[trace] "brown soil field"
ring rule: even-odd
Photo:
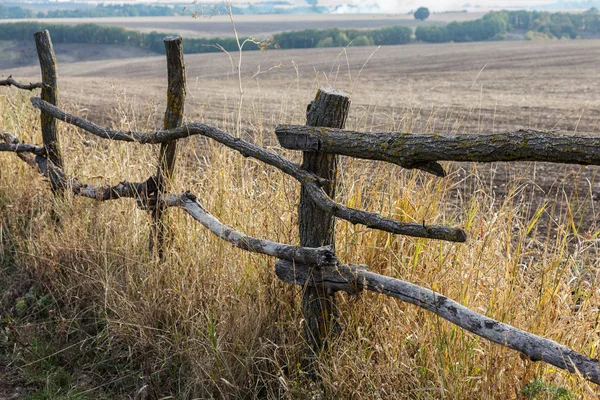
[[[578,41],[508,42],[370,47],[326,49],[271,50],[266,52],[247,52],[243,54],[241,79],[244,90],[242,110],[246,132],[252,136],[258,135],[270,144],[274,143],[274,127],[280,123],[303,123],[305,106],[320,86],[332,86],[351,93],[353,104],[347,127],[363,130],[402,130],[414,132],[453,132],[482,133],[501,132],[527,127],[559,130],[565,134],[597,134],[600,115],[600,82],[596,78],[600,55],[599,40]],[[154,56],[59,64],[59,83],[62,101],[71,104],[94,121],[116,125],[121,122],[114,119],[114,109],[129,110],[143,119],[148,110],[162,110],[165,106],[166,62],[163,56]],[[237,54],[212,53],[186,56],[188,87],[186,117],[188,121],[201,120],[226,129],[234,129],[239,101]],[[500,197],[512,178],[536,175],[535,189],[540,191],[538,200],[542,201],[554,190],[589,190],[588,181],[593,183],[596,169],[538,163],[510,163],[477,167],[490,172],[490,185]],[[38,67],[6,68],[1,74],[32,81],[39,79]],[[583,173],[577,188],[572,181],[559,181],[573,173]],[[583,224],[594,221],[591,209],[587,209]],[[470,166],[463,166],[459,169],[464,177]]]
[[[148,50],[127,46],[96,44],[90,45],[86,44],[56,43],[54,46],[58,64],[77,62],[75,61],[101,61],[124,58],[156,56],[156,53]],[[0,41],[0,49],[3,53],[3,57],[0,60],[0,73],[6,69],[31,65],[38,65],[38,55],[32,42],[28,41]]]
[[[416,21],[411,15],[361,14],[318,14],[296,15],[235,15],[235,21],[236,27],[240,35],[266,38],[273,34],[284,31],[310,29],[340,28],[351,29],[372,29],[395,25],[401,25],[415,27],[420,25],[437,24],[476,19],[481,17],[484,13],[444,13],[433,14],[424,22]],[[229,15],[210,15],[212,10],[206,10],[206,15],[194,19],[190,16],[172,17],[101,18],[63,18],[38,20],[50,24],[64,24],[73,25],[87,23],[121,27],[144,32],[158,31],[168,33],[173,33],[189,37],[219,37],[233,36]],[[0,20],[0,22],[22,22],[27,20]]]
[[[267,124],[290,121],[277,121],[282,106],[292,103],[307,103],[318,86],[329,85],[351,93],[353,100],[352,125],[375,129],[407,126],[407,112],[411,117],[410,128],[415,131],[426,130],[484,132],[509,130],[524,126],[591,133],[595,132],[600,113],[599,82],[597,78],[597,66],[600,61],[600,40],[580,41],[508,42],[370,47],[353,47],[346,49],[271,50],[266,52],[247,52],[243,54],[241,75],[245,89],[245,111],[259,112]],[[166,76],[166,64],[163,56],[154,56],[58,64],[62,100],[76,103],[98,114],[115,103],[114,92],[121,92],[141,103],[154,102],[163,107]],[[188,120],[201,116],[213,122],[222,119],[224,111],[233,112],[239,93],[237,81],[237,54],[212,53],[186,56],[189,97],[187,111]],[[5,68],[1,74],[35,80],[39,75],[39,67],[32,66],[23,68]],[[57,47],[59,61],[61,49]]]

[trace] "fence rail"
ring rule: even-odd
[[[142,182],[122,182],[116,185],[93,186],[63,172],[56,132],[43,135],[44,146],[20,142],[16,136],[6,132],[1,133],[0,151],[14,153],[49,179],[54,191],[65,191],[100,201],[128,198],[136,199],[140,207],[152,212],[158,255],[162,251],[165,229],[161,214],[169,207],[179,207],[220,238],[244,250],[270,255],[279,259],[275,266],[276,275],[283,281],[304,287],[305,333],[312,361],[315,352],[327,345],[328,336],[335,333],[335,292],[342,291],[354,294],[367,290],[393,297],[425,309],[481,337],[524,354],[534,361],[543,361],[581,376],[600,385],[600,364],[597,360],[549,340],[484,316],[440,294],[421,286],[368,271],[368,266],[343,264],[335,257],[334,218],[392,233],[455,242],[466,242],[466,233],[459,228],[401,222],[373,213],[348,207],[335,201],[336,155],[390,162],[406,168],[416,168],[442,177],[446,173],[438,161],[544,161],[600,166],[600,138],[560,135],[554,132],[529,130],[489,135],[436,135],[342,131],[351,101],[346,94],[323,88],[309,107],[306,126],[281,125],[275,131],[282,147],[305,151],[302,166],[210,125],[193,123],[181,126],[185,95],[185,78],[181,38],[165,37],[169,73],[168,98],[164,129],[153,132],[111,130],[59,109],[43,91],[50,88],[56,96],[56,74],[49,76],[44,72],[46,56],[52,47],[49,34],[37,33],[36,38],[47,39],[46,46],[38,46],[43,78],[42,83],[22,84],[10,77],[0,82],[0,86],[12,86],[28,90],[42,87],[42,98],[32,97],[31,104],[41,111],[42,133],[58,119],[104,139],[161,145],[157,174]],[[254,158],[296,179],[302,187],[299,209],[300,247],[251,237],[223,224],[205,209],[192,193],[168,194],[166,179],[174,173],[176,141],[196,135],[210,138],[248,157]]]

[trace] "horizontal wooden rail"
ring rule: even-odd
[[[12,78],[12,76],[8,76],[8,78],[3,80],[0,80],[0,86],[13,86],[19,88],[19,89],[28,90],[30,91],[37,88],[41,88],[43,87],[43,83],[39,82],[35,83],[24,84],[19,82]]]
[[[0,142],[0,151],[12,152],[16,153],[20,158],[28,164],[37,169],[40,174],[49,178],[52,186],[60,189],[69,190],[76,195],[102,201],[111,200],[121,198],[142,198],[156,191],[156,187],[153,177],[142,183],[122,182],[113,186],[107,185],[97,186],[80,182],[78,178],[68,176],[59,168],[46,158],[44,147],[22,143],[13,135],[7,132],[0,132],[0,137],[4,142]]]
[[[28,153],[31,153],[36,155],[45,156],[46,152],[45,148],[41,146],[20,143],[13,135],[7,132],[0,130],[0,136],[4,139],[8,139],[8,141],[0,142],[0,152]]]
[[[464,329],[493,342],[525,354],[533,361],[542,361],[573,373],[578,372],[586,379],[600,385],[600,366],[599,361],[552,341],[484,316],[440,294],[421,286],[368,271],[364,265],[341,265],[331,268],[322,268],[316,271],[308,266],[296,264],[286,261],[278,261],[276,265],[276,275],[284,281],[299,285],[318,286],[324,285],[332,291],[343,291],[354,294],[363,289],[391,296],[425,309],[443,318]]]
[[[322,266],[335,265],[338,261],[331,247],[327,246],[312,248],[283,244],[263,239],[258,239],[239,232],[223,224],[203,207],[192,193],[187,192],[180,195],[165,195],[160,197],[161,204],[168,207],[180,207],[216,235],[241,249],[253,252],[270,255],[285,260]],[[141,205],[147,207],[153,199],[148,199],[148,195],[157,191],[154,177],[149,178],[146,182],[138,183],[122,182],[114,186],[107,185],[97,186],[83,183],[77,178],[68,176],[51,162],[42,156],[27,153],[16,149],[30,148],[34,150],[37,146],[22,144],[15,136],[5,132],[0,137],[8,144],[12,145],[13,152],[43,175],[49,178],[53,186],[65,190],[69,190],[76,195],[102,201],[124,198],[136,198]],[[12,151],[0,145],[0,151]]]
[[[204,208],[193,194],[187,192],[180,195],[165,195],[160,201],[165,205],[171,207],[180,207],[209,230],[220,238],[233,244],[238,248],[249,251],[273,256],[281,259],[290,260],[306,260],[302,262],[310,264],[315,264],[321,266],[336,265],[338,261],[334,254],[331,246],[313,247],[315,248],[289,245],[251,237],[226,226]]]
[[[32,97],[31,101],[33,105],[60,120],[78,127],[101,138],[147,144],[155,144],[195,135],[205,136],[241,153],[244,157],[252,157],[274,167],[291,176],[303,184],[307,192],[318,207],[332,213],[337,217],[355,224],[361,224],[371,228],[393,233],[425,238],[443,240],[455,242],[466,242],[466,233],[461,229],[441,226],[402,222],[387,218],[378,214],[357,210],[338,203],[333,200],[323,191],[322,186],[327,183],[315,175],[302,169],[301,166],[251,143],[235,137],[224,131],[206,124],[194,123],[170,130],[161,130],[149,133],[130,131],[116,131],[102,127],[75,115],[67,113],[48,103],[38,98]]]
[[[600,165],[600,137],[561,135],[552,132],[528,129],[496,134],[413,134],[393,132],[374,132],[370,133],[295,125],[281,125],[275,130],[281,147],[294,150],[327,152],[359,158],[385,161],[409,168],[434,169],[432,162],[445,161],[479,162],[516,161],[539,161],[586,165]],[[435,175],[441,175],[431,170]]]

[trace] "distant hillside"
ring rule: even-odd
[[[534,7],[540,10],[588,10],[592,8],[596,8],[600,9],[600,0],[568,1],[563,0],[559,0],[554,3]]]
[[[94,18],[117,17],[164,16],[186,15],[191,16],[228,14],[227,6],[223,3],[204,3],[198,4],[190,2],[181,4],[167,5],[137,4],[100,4],[95,7],[78,8],[67,5],[63,8],[59,8],[45,11],[32,11],[33,6],[4,6],[0,4],[0,19],[50,18]],[[329,8],[317,5],[293,6],[287,1],[268,1],[240,6],[230,5],[231,12],[236,15],[255,14],[272,14],[325,13],[329,12]]]

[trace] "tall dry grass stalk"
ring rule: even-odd
[[[365,293],[357,297],[340,296],[341,334],[316,367],[322,382],[312,384],[301,371],[304,344],[301,332],[300,289],[280,282],[273,274],[274,259],[238,250],[216,238],[181,212],[168,210],[174,239],[162,264],[147,255],[149,218],[131,199],[101,203],[69,196],[54,201],[46,182],[11,154],[2,154],[0,161],[0,198],[3,268],[0,272],[7,280],[19,270],[54,299],[54,311],[47,317],[64,328],[53,339],[66,345],[73,336],[83,340],[64,360],[66,370],[95,376],[94,383],[81,383],[71,391],[95,398],[102,390],[133,398],[135,393],[178,398],[424,398],[519,398],[522,389],[534,378],[569,389],[579,398],[595,398],[599,391],[578,377],[523,359],[516,353],[472,335],[420,309],[383,296]],[[554,166],[555,181],[543,193],[532,174],[549,175],[547,166],[529,165],[522,167],[447,165],[451,175],[444,180],[384,164],[343,159],[340,170],[340,202],[373,211],[402,220],[462,226],[469,234],[465,245],[391,235],[342,222],[337,223],[337,254],[343,262],[366,263],[374,271],[432,288],[488,316],[565,344],[594,357],[598,357],[599,249],[591,178],[582,167]],[[173,191],[191,190],[223,222],[251,235],[296,245],[298,184],[271,168],[203,139],[188,140],[181,148]],[[156,147],[101,141],[62,123],[59,129],[68,172],[94,183],[144,179],[155,171]],[[462,118],[478,118],[476,111],[467,116],[436,108],[427,116],[419,104],[391,115],[377,115],[376,104],[352,109],[348,128],[461,131]],[[259,95],[249,86],[243,113],[245,135],[265,145],[272,145],[272,126],[279,122],[303,122],[305,105],[317,87],[307,87],[305,100],[283,96],[278,117],[270,119],[261,112]],[[0,125],[27,142],[39,142],[38,118],[23,94],[8,89],[0,94]],[[111,112],[113,126],[139,130],[153,130],[157,109],[152,103],[141,113],[121,104]],[[223,112],[223,126],[234,128],[237,124],[234,107]],[[50,215],[52,202],[58,202],[61,224],[56,227]],[[299,155],[275,149],[296,160]],[[293,77],[289,87],[299,86]]]

